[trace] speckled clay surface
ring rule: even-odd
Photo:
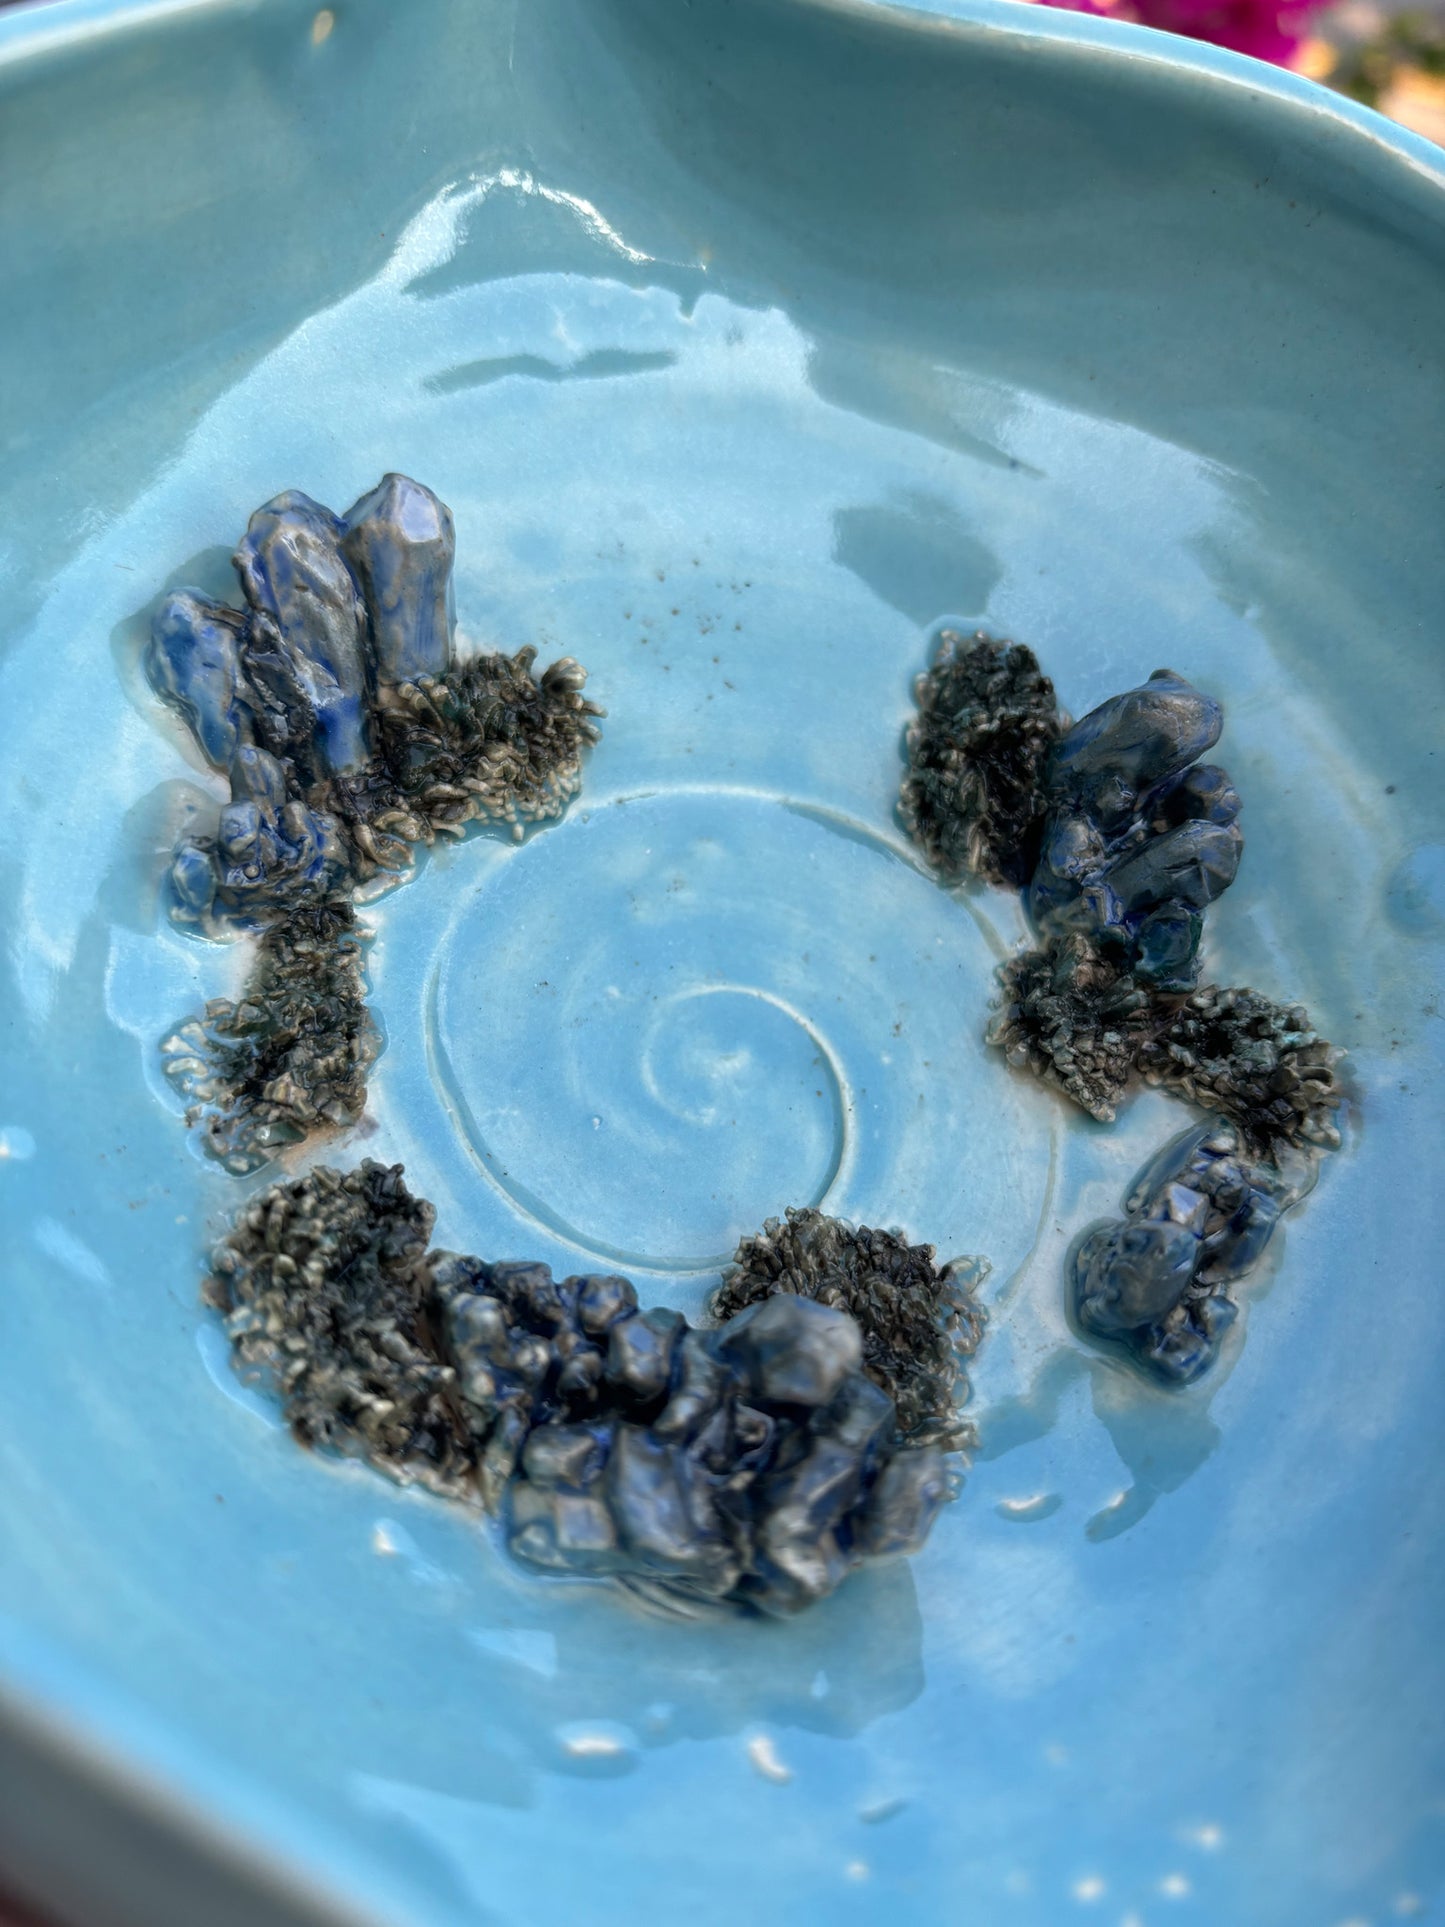
[[[432,1926],[727,1921],[1373,1927],[1436,1901],[1442,1876],[1440,1301],[1445,810],[1440,803],[1445,184],[1435,151],[1295,80],[1196,47],[996,0],[913,10],[792,0],[434,0],[121,7],[65,0],[0,17],[0,787],[4,1018],[0,1088],[0,1681],[372,1918]],[[739,1235],[798,1202],[993,1260],[973,1408],[981,1455],[920,1558],[863,1574],[798,1624],[658,1625],[600,1592],[525,1574],[462,1513],[298,1450],[229,1371],[219,1327],[197,1302],[204,1250],[245,1189],[189,1146],[156,1051],[170,1022],[236,985],[240,956],[167,927],[157,895],[163,863],[208,777],[146,687],[139,657],[155,598],[179,582],[219,594],[246,514],[284,487],[345,504],[389,469],[424,477],[456,515],[458,628],[475,642],[579,657],[610,720],[567,818],[519,843],[478,832],[371,909],[370,1000],[385,1033],[365,1123],[326,1158],[402,1160],[451,1248],[632,1275],[646,1301],[698,1313]],[[1070,1330],[1063,1257],[1186,1115],[1152,1092],[1100,1128],[1009,1071],[981,1039],[993,965],[1025,932],[1009,893],[948,895],[921,867],[894,815],[912,684],[942,623],[1027,640],[1075,716],[1166,664],[1220,698],[1250,845],[1206,936],[1206,975],[1304,1002],[1353,1065],[1346,1145],[1281,1234],[1209,1379],[1171,1397]]]

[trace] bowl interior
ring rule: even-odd
[[[407,1922],[619,1922],[672,1904],[700,1921],[884,1920],[1344,1923],[1424,1904],[1441,1880],[1439,1373],[1441,742],[1442,183],[1420,149],[1247,64],[1006,6],[927,13],[749,0],[354,1],[326,11],[258,5],[21,14],[0,38],[0,370],[10,434],[0,491],[4,1029],[0,1652],[8,1678],[358,1907]],[[476,645],[577,655],[610,716],[569,816],[519,843],[474,834],[371,910],[370,983],[388,1037],[365,1125],[326,1156],[403,1161],[450,1247],[631,1273],[646,1297],[697,1312],[739,1236],[800,1201],[991,1260],[989,1334],[974,1375],[980,1450],[963,1496],[913,1563],[869,1572],[798,1623],[658,1624],[606,1593],[528,1578],[463,1512],[297,1451],[265,1399],[236,1385],[196,1290],[207,1245],[248,1187],[197,1158],[157,1069],[161,1034],[237,980],[240,958],[165,927],[156,882],[178,820],[207,782],[137,673],[153,599],[181,581],[221,594],[249,510],[286,486],[342,507],[390,468],[425,479],[456,513],[460,628]],[[1352,1058],[1351,1124],[1212,1381],[1170,1398],[1083,1346],[1062,1313],[1062,1253],[1184,1114],[1152,1094],[1100,1129],[1014,1076],[979,1040],[996,962],[1025,932],[1011,896],[943,892],[920,870],[893,815],[912,680],[944,620],[1027,640],[1075,714],[1167,664],[1221,697],[1249,851],[1209,930],[1211,975],[1303,1001]]]

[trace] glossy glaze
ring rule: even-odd
[[[0,12],[4,600],[5,1280],[0,1664],[24,1688],[330,1889],[355,1913],[414,1923],[801,1920],[1011,1923],[1379,1921],[1438,1888],[1440,1546],[1438,1300],[1443,808],[1438,787],[1442,185],[1429,150],[1291,77],[1049,10],[654,0],[351,0],[319,37],[308,8],[59,4]],[[185,824],[226,800],[179,724],[166,748],[139,664],[156,590],[230,591],[230,554],[251,510],[287,486],[344,505],[390,468],[425,477],[456,515],[456,618],[477,641],[576,652],[611,718],[578,809],[520,848],[480,832],[371,910],[377,1131],[349,1149],[403,1162],[462,1248],[638,1277],[647,1301],[696,1313],[739,1235],[797,1198],[996,1260],[974,1404],[981,1458],[919,1559],[857,1578],[795,1624],[704,1631],[604,1609],[587,1588],[520,1577],[438,1503],[297,1452],[239,1392],[197,1369],[202,1261],[236,1184],[187,1150],[154,1051],[175,1016],[236,989],[231,954],[164,928],[157,881]],[[998,956],[1024,933],[1003,896],[952,902],[916,867],[892,814],[922,630],[944,620],[1028,639],[1082,712],[1164,662],[1223,701],[1252,843],[1206,938],[1210,976],[1290,988],[1352,1056],[1363,1128],[1281,1242],[1290,1276],[1251,1298],[1248,1344],[1201,1385],[1170,1398],[1069,1331],[1058,1289],[1064,1252],[1176,1126],[1178,1107],[1151,1092],[1104,1132],[1009,1073],[972,1031]],[[586,1224],[646,1266],[582,1248]]]

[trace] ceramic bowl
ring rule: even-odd
[[[60,1],[0,15],[0,665],[3,978],[0,1355],[0,1865],[73,1918],[130,1922],[727,1923],[1342,1927],[1428,1909],[1445,1868],[1441,1642],[1442,1092],[1445,179],[1440,152],[1302,81],[1193,44],[1003,0],[900,6],[813,0]],[[326,1155],[402,1160],[452,1248],[630,1272],[646,1296],[697,1311],[738,1235],[802,1200],[992,1261],[973,1471],[922,1557],[865,1574],[796,1623],[662,1624],[607,1593],[524,1574],[468,1514],[295,1447],[267,1399],[236,1384],[197,1290],[209,1241],[261,1179],[233,1180],[200,1157],[158,1070],[162,1033],[239,978],[241,956],[168,927],[157,886],[177,821],[208,782],[137,671],[148,610],[177,581],[219,592],[250,509],[287,486],[343,507],[389,468],[426,480],[455,510],[461,631],[476,644],[576,654],[610,717],[568,818],[519,844],[477,835],[373,909],[372,998],[388,1035],[365,1124]],[[1303,1001],[1351,1057],[1347,1143],[1290,1225],[1219,1369],[1180,1397],[1153,1389],[1069,1329],[1063,1253],[1184,1114],[1153,1093],[1101,1128],[1012,1074],[980,1041],[995,963],[1024,933],[1012,896],[942,890],[919,868],[893,813],[912,681],[944,621],[1031,643],[1074,714],[1167,664],[1222,698],[1249,847],[1209,933],[1211,975]]]

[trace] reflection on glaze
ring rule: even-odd
[[[775,1784],[788,1784],[793,1778],[792,1771],[780,1759],[774,1742],[769,1735],[761,1734],[755,1736],[748,1742],[747,1751],[750,1762],[763,1778]]]
[[[784,1621],[757,1614],[716,1614],[703,1629],[695,1620],[651,1613],[598,1612],[591,1587],[535,1585],[507,1589],[504,1625],[473,1624],[458,1633],[452,1618],[430,1625],[431,1658],[442,1678],[467,1681],[471,1703],[514,1710],[507,1726],[470,1735],[445,1783],[460,1799],[465,1836],[473,1842],[489,1806],[511,1809],[544,1801],[550,1777],[589,1778],[598,1770],[597,1758],[573,1753],[563,1742],[579,1734],[630,1735],[635,1757],[668,1779],[674,1769],[666,1754],[694,1756],[698,1748],[717,1741],[740,1778],[758,1771],[752,1748],[762,1738],[788,1773],[808,1750],[794,1735],[849,1739],[915,1703],[923,1689],[922,1625],[912,1566],[906,1559],[868,1563],[839,1591],[806,1613]],[[352,1784],[365,1806],[423,1821],[429,1798],[423,1788],[379,1776],[407,1770],[379,1747]],[[880,1821],[904,1803],[881,1801]]]
[[[1168,1426],[1160,1426],[1160,1402],[1168,1396],[1162,1389],[1150,1396],[1150,1387],[1115,1369],[1109,1359],[1063,1347],[1052,1354],[1027,1391],[991,1404],[976,1457],[988,1463],[1049,1437],[1075,1385],[1087,1380],[1094,1416],[1103,1426],[1130,1479],[1130,1484],[1088,1518],[1084,1536],[1094,1544],[1115,1538],[1147,1516],[1159,1498],[1177,1490],[1194,1475],[1219,1443],[1220,1435],[1204,1404],[1194,1400],[1171,1402]]]

